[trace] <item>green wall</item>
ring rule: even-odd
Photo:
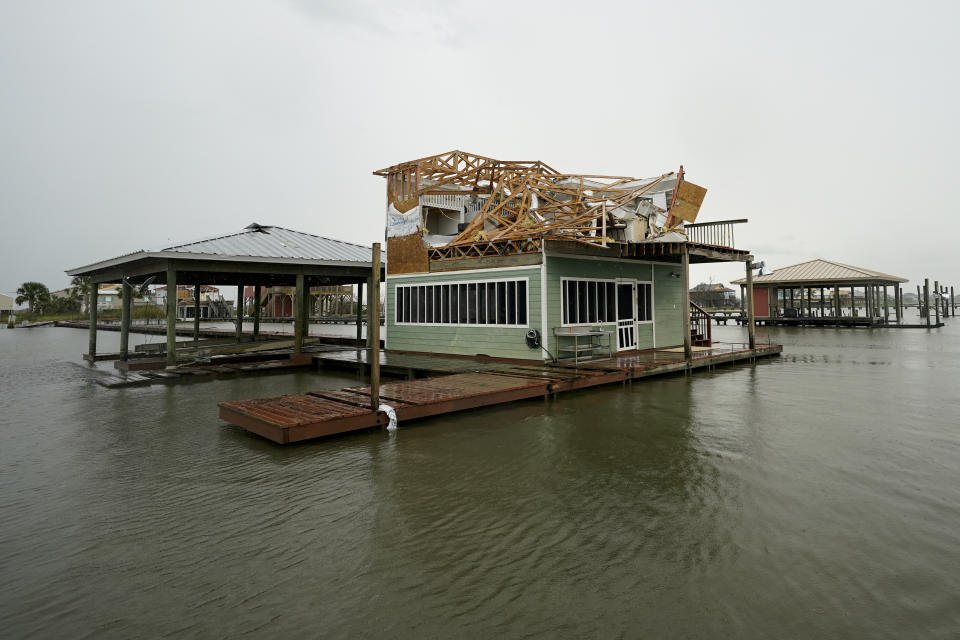
[[[598,260],[547,256],[547,297],[548,317],[546,342],[551,353],[556,353],[556,341],[552,329],[561,325],[561,278],[634,279],[640,281],[650,281],[653,269],[654,297],[654,322],[637,324],[638,349],[682,345],[682,282],[680,278],[671,278],[670,272],[679,273],[680,265],[659,265],[640,261]],[[656,345],[654,345],[654,331],[656,336]]]
[[[518,269],[436,273],[413,277],[388,278],[386,285],[386,349],[467,355],[481,354],[496,357],[541,360],[543,351],[528,348],[525,343],[525,334],[531,328],[541,328],[540,267],[536,266],[527,269]],[[448,325],[435,326],[399,325],[395,323],[395,298],[396,286],[505,279],[526,277],[529,302],[528,326],[523,328],[462,326]]]
[[[553,328],[561,326],[561,277],[609,279],[622,278],[650,281],[652,272],[654,287],[654,322],[637,324],[638,349],[662,348],[682,345],[682,279],[669,275],[680,271],[680,265],[654,264],[648,262],[586,259],[548,256],[546,260],[547,306],[546,331],[541,322],[541,267],[533,266],[528,269],[486,270],[426,274],[422,276],[388,278],[386,298],[386,345],[388,349],[466,355],[482,354],[497,357],[541,360],[547,357],[544,352],[530,349],[525,345],[524,336],[531,327],[544,333],[544,343],[553,355],[557,353]],[[396,285],[428,284],[512,278],[527,277],[529,302],[528,326],[523,328],[497,327],[396,325],[394,312]]]

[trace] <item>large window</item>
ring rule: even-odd
[[[527,327],[528,321],[527,278],[522,279],[476,281],[423,285],[397,285],[395,289],[395,323],[402,324],[500,326]]]
[[[569,279],[561,279],[562,297],[562,325],[582,325],[612,323],[616,322],[616,281]]]
[[[565,279],[561,280],[562,306],[562,324],[566,326],[577,325],[591,325],[615,323],[617,318],[616,280]],[[636,322],[653,322],[653,288],[652,283],[639,282],[637,286],[637,299]]]

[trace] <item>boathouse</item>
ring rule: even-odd
[[[308,299],[311,288],[334,285],[357,285],[359,297],[372,272],[372,250],[367,247],[279,227],[254,223],[239,231],[152,251],[142,250],[66,271],[67,275],[89,277],[91,295],[95,296],[102,283],[121,284],[121,359],[126,359],[130,321],[130,301],[134,289],[163,283],[168,291],[177,289],[179,285],[192,285],[194,309],[192,315],[194,340],[198,339],[202,285],[237,286],[237,300],[242,300],[245,285],[253,286],[257,300],[263,287],[294,287],[294,354],[301,354],[307,327]],[[178,296],[166,296],[166,360],[169,367],[177,364],[176,349]],[[89,350],[84,358],[96,360],[97,305],[89,305]],[[253,305],[253,338],[258,338],[261,306]],[[241,339],[244,307],[241,303],[236,310],[237,318],[236,338]],[[361,318],[357,312],[357,341],[361,336]]]
[[[823,259],[817,259],[781,268],[752,278],[753,310],[756,322],[767,324],[806,325],[863,326],[883,325],[901,321],[902,297],[900,284],[907,282],[905,278]],[[731,282],[740,285],[742,290],[749,286],[746,278]]]
[[[743,261],[750,276],[750,253],[734,247],[733,227],[747,220],[695,223],[706,190],[686,180],[682,170],[647,178],[562,173],[539,161],[506,161],[455,151],[391,166],[373,173],[387,180],[386,350],[542,361],[677,347],[689,354],[691,346],[709,344],[709,317],[689,299],[689,263]]]

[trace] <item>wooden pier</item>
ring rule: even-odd
[[[555,363],[543,365],[506,360],[463,358],[389,352],[380,354],[381,370],[414,378],[424,374],[432,377],[384,383],[379,388],[380,402],[393,408],[400,422],[537,397],[549,397],[563,392],[620,382],[778,355],[783,351],[781,345],[758,345],[753,350],[742,344],[715,343],[709,347],[695,347],[692,358],[686,360],[682,348],[623,353],[611,358],[579,363]],[[386,425],[389,421],[385,413],[371,410],[371,388],[365,385],[335,391],[323,390],[302,394],[220,403],[220,418],[279,444],[287,444],[315,438]],[[371,359],[367,350],[357,349],[315,355],[313,359],[322,365],[366,369]]]

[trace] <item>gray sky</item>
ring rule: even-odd
[[[11,293],[25,280],[39,280],[56,289],[68,283],[63,270],[129,252],[239,229],[254,221],[366,244],[382,239],[385,184],[371,170],[456,148],[504,159],[540,159],[563,171],[651,176],[685,165],[690,180],[709,188],[700,221],[747,217],[751,223],[738,228],[737,243],[774,268],[818,257],[959,286],[957,201],[949,183],[959,173],[957,2],[685,3],[372,1],[332,2],[313,0],[168,2],[32,0],[0,3],[0,292]],[[692,280],[727,281],[743,274],[741,264],[694,268]]]

